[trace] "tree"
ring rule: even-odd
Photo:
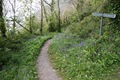
[[[40,33],[42,34],[43,22],[43,0],[41,0],[41,22]]]
[[[3,0],[0,0],[0,28],[2,36],[3,37],[8,37],[6,35],[6,31],[5,24],[3,16]]]
[[[47,12],[44,4],[43,5],[44,13],[46,20],[47,24],[48,22]]]
[[[16,23],[18,23],[18,25],[19,25],[32,34],[33,33],[33,28],[32,28],[33,27],[33,13],[32,14],[33,6],[32,3],[33,3],[33,0],[20,0],[23,3],[23,6],[24,8],[22,9],[23,10],[23,12],[25,15],[21,17],[24,17],[26,19],[27,18],[27,20],[26,21],[29,22],[27,23],[29,27],[28,27],[29,29],[25,28],[20,22],[20,21],[17,20]],[[27,17],[26,14],[28,15]],[[29,17],[28,17],[29,16]]]
[[[54,26],[55,28],[55,20],[56,22],[55,17],[56,16],[55,13],[56,15],[54,8],[55,4],[55,0],[52,0],[51,3],[49,3],[45,0],[43,0],[49,7],[51,12],[50,15],[49,19],[50,23],[49,24],[49,32],[54,32],[55,31]]]
[[[113,13],[117,15],[115,19],[113,20],[114,19],[109,19],[111,20],[112,30],[116,31],[114,32],[120,31],[120,0],[107,0],[108,2],[108,6],[107,4],[108,11],[109,13]]]
[[[32,17],[32,12],[33,4],[32,6],[33,0],[23,0],[24,8],[25,10],[23,11],[27,12],[27,13],[29,16],[29,21],[28,19],[29,23],[29,30],[31,34],[33,33],[32,24],[33,24]]]
[[[56,31],[61,32],[61,23],[60,10],[60,0],[58,0],[58,30]]]
[[[30,27],[29,27],[31,35],[33,33],[32,28],[32,2],[34,1],[30,0]]]
[[[12,10],[14,15],[12,19],[14,20],[12,20],[13,22],[13,33],[15,34],[16,21],[16,0],[12,1],[14,2],[12,4],[11,0],[8,0],[12,7]]]
[[[84,4],[85,0],[70,0],[71,4],[72,3],[76,10],[78,17],[79,21],[82,19],[81,14],[83,11]]]

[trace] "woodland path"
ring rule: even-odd
[[[37,69],[38,73],[38,76],[39,80],[62,80],[62,78],[58,77],[56,73],[56,72],[55,68],[54,70],[51,64],[49,59],[48,48],[51,41],[52,40],[47,40],[49,41],[46,41],[42,48],[39,56],[37,62],[37,67],[38,71]]]

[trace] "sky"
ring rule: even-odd
[[[25,18],[25,16],[29,17],[30,13],[28,10],[26,10],[23,2],[20,2],[20,0],[16,0],[16,9],[15,7],[16,13],[16,18],[18,18],[21,22],[22,23],[24,24]],[[11,4],[10,3],[11,2],[13,5],[14,0],[10,0],[11,1],[9,2],[9,0],[5,0],[4,1],[4,8],[3,13],[4,11],[4,17],[6,13],[6,19],[10,20],[12,19],[9,17],[13,17],[14,16]],[[32,9],[33,7],[32,13],[36,13],[36,12],[40,11],[40,3],[37,2],[41,0],[33,0]],[[7,23],[12,26],[12,22]],[[47,0],[48,3],[52,2],[50,1],[52,0]],[[28,3],[27,5],[29,5]],[[23,1],[24,1],[25,0],[23,0]],[[29,8],[30,8],[30,7],[29,6]],[[24,12],[25,11],[27,12]]]
[[[20,21],[23,25],[25,21],[25,17],[29,17],[30,15],[30,9],[29,11],[30,7],[29,5],[31,4],[28,2],[27,3],[28,9],[26,9],[25,2],[21,2],[20,0],[16,0],[16,19],[19,20],[20,20]],[[6,13],[7,11],[6,19],[11,20],[11,18],[9,18],[14,16],[12,9],[12,7],[9,1],[9,0],[3,0],[5,1],[4,4],[5,4],[4,13]],[[40,16],[39,17],[40,11],[40,5],[39,1],[41,0],[33,0],[32,7],[32,11],[33,15],[35,12],[35,16],[36,14],[39,18]],[[49,3],[52,1],[50,0],[45,0]],[[12,4],[13,4],[14,0],[10,0]],[[11,24],[9,25],[12,25],[12,21],[8,22]],[[23,0],[21,1],[26,1],[24,0]],[[64,0],[60,0],[62,1]],[[47,4],[46,5],[47,7]]]
[[[16,15],[18,15],[22,16],[24,11],[25,11],[24,8],[25,8],[23,3],[18,0],[16,0]],[[7,14],[6,17],[10,17],[13,16],[12,6],[11,5],[8,0],[4,0],[4,3],[6,8],[4,12],[5,14],[7,10]],[[34,13],[40,10],[40,3],[37,2],[41,0],[33,0],[32,8],[32,10],[33,8],[32,13]],[[45,0],[49,3],[52,1],[50,0]],[[13,1],[15,0],[10,0],[13,5]],[[27,17],[28,13],[27,11],[25,15],[26,15]],[[28,4],[27,3],[27,5],[28,5]]]

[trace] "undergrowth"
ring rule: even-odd
[[[63,77],[64,80],[118,80],[120,79],[119,75],[120,69],[119,71],[120,61],[120,45],[120,38],[119,33],[112,33],[111,29],[110,31],[109,29],[109,25],[107,24],[105,24],[103,29],[104,31],[103,35],[101,36],[99,36],[99,22],[97,18],[94,21],[91,16],[87,16],[81,23],[74,23],[68,27],[64,33],[59,34],[54,37],[51,44],[49,48],[49,50],[51,61],[52,61],[54,66]],[[107,23],[107,20],[106,21]]]
[[[17,43],[13,42],[14,43],[7,42],[10,44],[6,44],[5,43],[4,48],[1,48],[0,53],[0,80],[37,80],[37,76],[36,67],[35,68],[36,64],[36,60],[40,50],[40,46],[41,48],[43,44],[47,39],[51,38],[51,36],[35,36],[31,38],[30,37],[27,39],[20,39],[23,41],[18,41]]]

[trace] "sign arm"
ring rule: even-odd
[[[91,14],[94,16],[98,16],[101,17],[100,24],[100,37],[102,35],[102,31],[103,21],[103,17],[111,18],[115,18],[116,16],[116,14],[112,14],[104,13],[99,13],[95,12]]]

